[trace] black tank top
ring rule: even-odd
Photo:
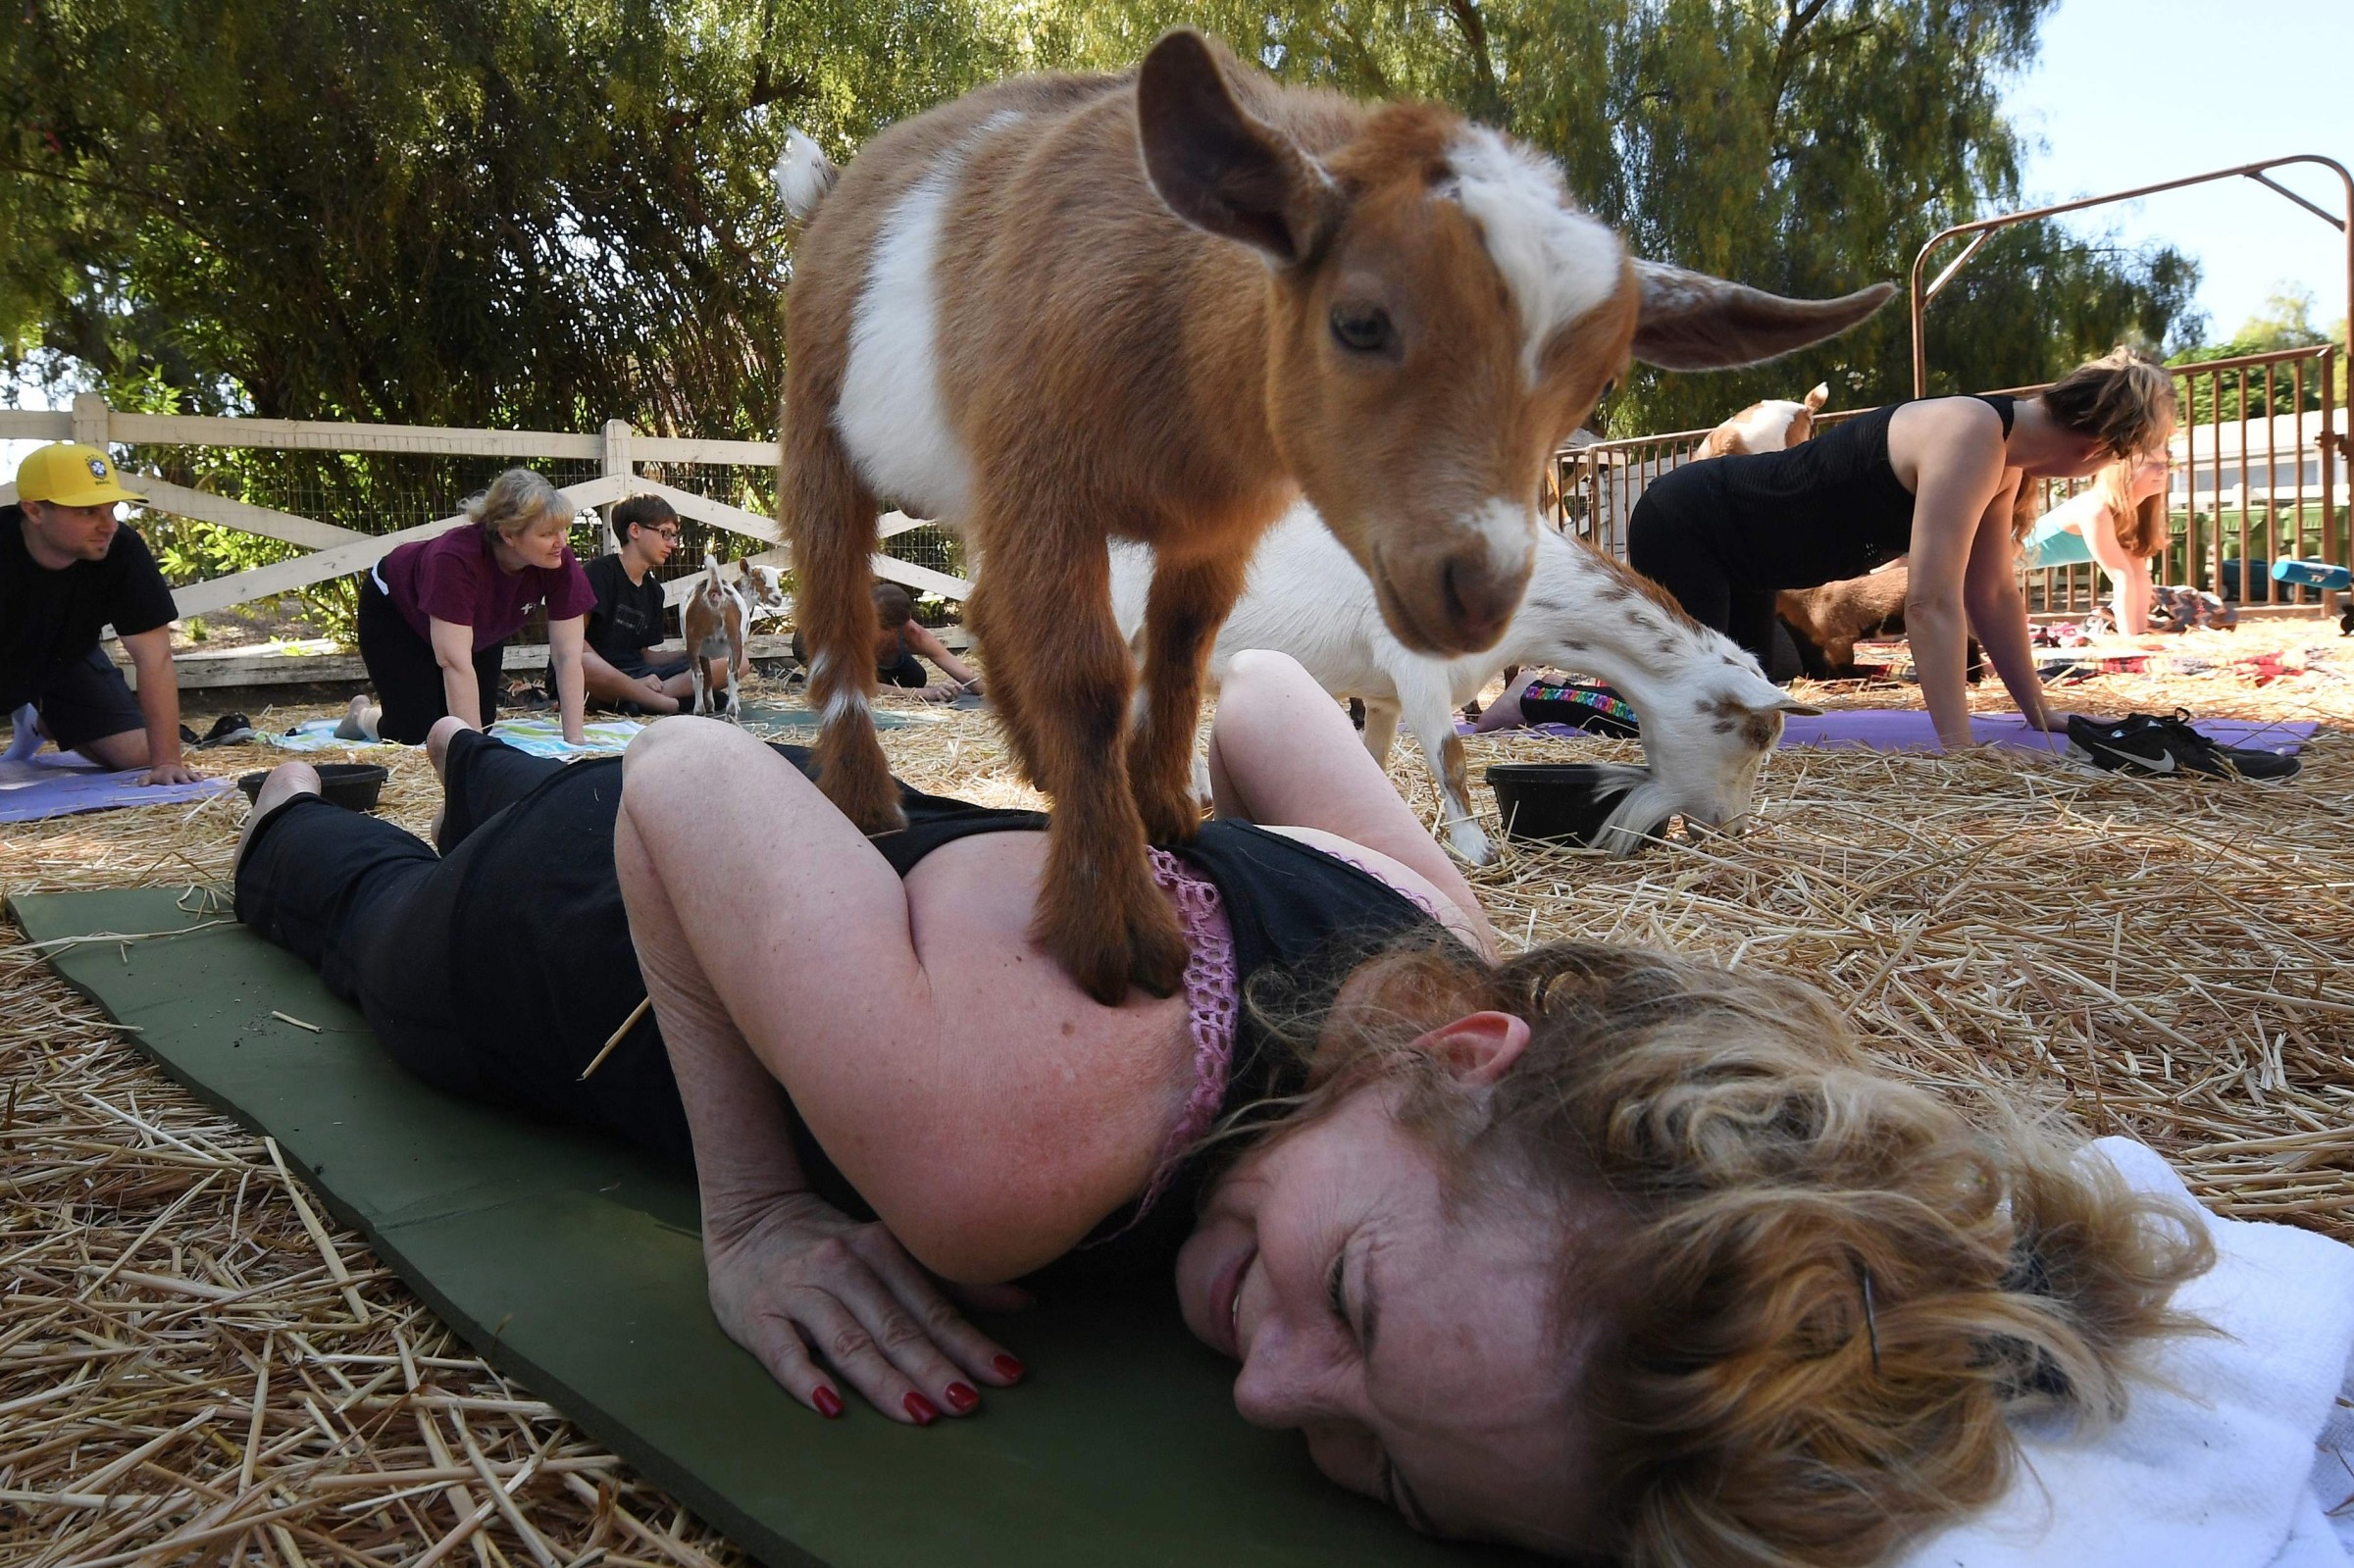
[[[456,1011],[470,1047],[487,1058],[537,1064],[583,1062],[645,995],[610,850],[622,783],[618,758],[574,763],[469,834],[450,858],[464,863],[451,919],[450,967]],[[1195,843],[1172,851],[1218,887],[1232,932],[1238,981],[1247,1000],[1254,983],[1287,982],[1286,1002],[1305,1015],[1323,1007],[1359,958],[1408,933],[1444,931],[1428,912],[1366,871],[1291,838],[1241,822],[1209,822]],[[1071,1273],[1112,1276],[1164,1268],[1193,1226],[1196,1201],[1234,1147],[1187,1157],[1149,1213],[1130,1203],[1106,1219],[1070,1264]],[[691,1144],[656,1023],[649,1012],[598,1073],[630,1087],[630,1118],[595,1118],[674,1158],[691,1161]],[[901,878],[943,844],[986,833],[1046,831],[1045,813],[992,808],[927,793],[899,784],[907,828],[869,838]],[[1245,1000],[1219,1115],[1300,1090],[1305,1075],[1296,1053],[1259,1024]],[[814,1192],[847,1213],[869,1219],[873,1214],[795,1115],[795,1148]],[[814,777],[814,755],[804,747],[777,744],[772,748]],[[546,1085],[520,1101],[546,1104]]]
[[[1888,430],[1902,403],[1886,406],[1842,422],[1815,438],[1782,451],[1696,461],[1670,471],[1646,488],[1637,507],[1681,522],[1693,541],[1715,550],[1729,579],[1744,588],[1800,588],[1861,576],[1910,550],[1916,496],[1898,480],[1888,454]],[[1998,414],[2007,439],[2015,420],[2015,399],[2003,393],[1977,396]]]

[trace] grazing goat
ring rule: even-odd
[[[1702,826],[1719,826],[1747,812],[1762,762],[1780,735],[1783,712],[1815,712],[1791,701],[1732,640],[1692,621],[1648,580],[1549,528],[1539,530],[1531,582],[1523,602],[1495,648],[1450,659],[1409,651],[1384,625],[1372,584],[1305,502],[1271,528],[1253,559],[1246,588],[1216,639],[1209,668],[1214,681],[1245,648],[1272,649],[1292,656],[1329,692],[1365,703],[1364,741],[1375,757],[1386,762],[1401,717],[1420,744],[1444,801],[1449,841],[1471,864],[1487,864],[1494,856],[1469,805],[1464,748],[1454,728],[1454,713],[1510,663],[1541,665],[1597,676],[1616,687],[1639,713],[1648,767],[1627,770],[1640,781],[1618,803],[1597,842],[1621,854],[1636,847],[1645,829],[1675,812]],[[1144,547],[1119,544],[1112,551],[1113,596],[1121,628],[1137,642],[1153,563]]]
[[[1517,607],[1531,567],[1540,469],[1631,357],[1685,371],[1758,362],[1847,329],[1883,303],[1886,285],[1831,302],[1797,302],[1627,257],[1615,232],[1572,205],[1553,162],[1438,105],[1367,105],[1272,81],[1196,32],[1164,35],[1133,74],[1021,78],[984,88],[887,129],[837,175],[804,137],[786,148],[777,183],[797,217],[779,476],[811,664],[821,787],[864,831],[888,831],[903,821],[872,722],[870,565],[880,499],[962,527],[987,563],[967,619],[990,658],[991,697],[1025,774],[1055,802],[1034,936],[1091,996],[1114,1005],[1134,984],[1169,994],[1189,955],[1174,913],[1150,877],[1146,840],[1188,841],[1200,828],[1190,765],[1206,655],[1263,531],[1304,491],[1372,582],[1384,621],[1407,646],[1448,656],[1492,646]],[[1108,537],[1155,547],[1142,698],[1108,602]]]
[[[1752,404],[1712,430],[1692,455],[1695,460],[1726,456],[1779,451],[1811,439],[1815,416],[1821,410],[1829,395],[1828,383],[1817,383],[1801,401],[1767,400]]]

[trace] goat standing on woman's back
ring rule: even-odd
[[[1571,205],[1552,162],[1437,105],[1367,105],[1269,81],[1195,32],[1165,35],[1133,75],[1027,77],[985,88],[887,130],[838,178],[801,137],[778,170],[788,203],[812,216],[795,251],[779,489],[796,554],[823,789],[861,829],[883,832],[902,820],[871,719],[869,566],[880,497],[966,529],[988,563],[968,613],[990,662],[992,698],[1024,770],[1056,803],[1036,936],[1094,997],[1113,1005],[1132,982],[1163,995],[1178,985],[1188,951],[1174,914],[1149,874],[1146,840],[1188,841],[1200,825],[1190,767],[1205,657],[1264,529],[1304,490],[1373,583],[1384,620],[1408,647],[1450,655],[1492,645],[1518,605],[1530,569],[1540,469],[1631,355],[1677,370],[1756,362],[1841,330],[1877,307],[1887,290],[1808,304],[1628,259],[1612,231]],[[1154,546],[1143,693],[1132,722],[1130,661],[1110,609],[1107,537]]]

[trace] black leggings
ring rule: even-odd
[[[1648,490],[1638,500],[1627,527],[1628,564],[1632,569],[1663,586],[1693,619],[1731,637],[1770,673],[1774,666],[1775,589],[1745,586],[1734,581],[1716,545],[1714,527]]]
[[[446,689],[440,667],[427,638],[421,637],[369,573],[361,577],[356,619],[358,647],[382,707],[379,737],[406,744],[423,744],[434,723],[448,713]],[[473,658],[482,726],[487,728],[497,716],[505,645],[503,641],[475,651]]]
[[[527,885],[516,885],[515,816],[480,831],[568,770],[471,730],[455,734],[445,757],[446,806],[438,837],[441,853],[390,823],[306,795],[284,802],[257,826],[235,876],[237,918],[255,932],[318,968],[332,992],[360,1009],[384,1047],[407,1071],[447,1091],[549,1119],[616,1132],[674,1160],[691,1162],[691,1146],[668,1059],[649,1015],[633,1030],[627,1045],[584,1084],[578,1076],[643,990],[615,885],[610,836],[619,794],[618,765],[602,766],[611,787],[567,791],[603,817],[568,822],[560,861],[533,843],[520,858],[537,865]],[[565,959],[563,974],[541,975],[547,956],[534,946],[541,938]],[[598,784],[592,764],[578,765],[582,783]]]

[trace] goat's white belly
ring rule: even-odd
[[[848,363],[834,422],[850,457],[870,489],[916,516],[956,519],[966,515],[973,484],[970,458],[948,419],[940,385],[938,361],[939,306],[936,267],[946,211],[962,160],[947,158],[900,199],[881,225],[851,325]]]

